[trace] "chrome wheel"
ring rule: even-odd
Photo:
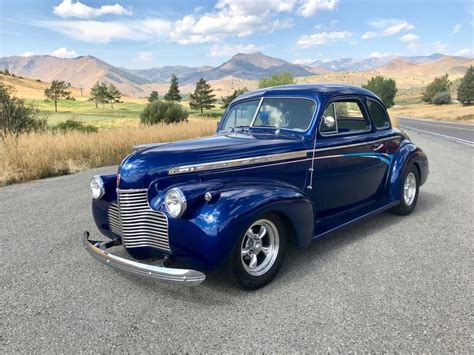
[[[405,180],[404,187],[403,196],[404,194],[404,201],[407,206],[411,206],[414,200],[416,195],[417,183],[415,174],[413,172],[409,172]]]
[[[261,276],[271,269],[277,258],[279,249],[279,242],[280,238],[278,230],[275,224],[271,221],[267,219],[261,219],[252,224],[252,225],[247,231],[242,241],[241,248],[241,261],[243,266],[247,273],[253,276]]]

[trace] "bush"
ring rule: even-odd
[[[446,91],[442,91],[444,92],[439,92],[435,94],[431,101],[432,103],[437,105],[450,104],[451,102],[451,96],[450,92]]]
[[[71,132],[72,131],[76,131],[84,133],[94,133],[98,132],[98,128],[92,125],[86,125],[81,122],[72,120],[67,120],[67,121],[60,123],[53,127],[53,131],[61,131],[61,133]]]
[[[140,115],[140,121],[142,124],[151,125],[159,123],[164,123],[166,124],[182,122],[187,120],[188,114],[181,105],[170,101],[163,101],[157,100],[153,102],[148,104],[145,108]]]
[[[466,106],[474,103],[474,67],[471,65],[462,79],[458,88],[457,93],[457,98],[459,102]]]
[[[45,129],[47,122],[47,118],[41,117],[39,111],[31,105],[26,105],[25,101],[12,96],[9,88],[1,84],[0,85],[0,137],[4,138],[9,134],[13,134],[18,135],[22,133],[26,133]]]
[[[295,82],[293,75],[289,72],[288,71],[284,72],[276,73],[269,77],[262,78],[259,82],[258,88],[262,88],[270,87],[289,84],[294,84]]]
[[[435,95],[442,92],[449,92],[450,90],[451,84],[452,84],[448,77],[448,74],[446,74],[440,77],[436,77],[425,89],[422,96],[422,101],[430,103],[434,103],[433,100]]]
[[[387,108],[394,106],[394,99],[397,92],[396,83],[393,79],[389,78],[385,78],[382,76],[375,76],[370,79],[366,85],[362,85],[362,87],[373,92],[380,97],[380,98],[384,103]]]

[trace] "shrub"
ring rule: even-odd
[[[289,84],[294,84],[295,82],[294,78],[292,73],[286,71],[284,72],[276,73],[269,77],[262,78],[259,82],[259,88],[273,87],[274,86]]]
[[[474,67],[471,65],[462,79],[457,91],[457,98],[459,102],[466,106],[474,103]]]
[[[442,91],[444,92],[439,92],[435,94],[431,101],[432,103],[437,105],[450,104],[451,102],[451,96],[450,92],[446,91]]]
[[[60,131],[63,133],[74,131],[85,133],[94,133],[98,132],[98,128],[92,125],[86,125],[81,122],[73,120],[67,120],[67,121],[60,123],[53,127],[53,131]]]
[[[442,92],[446,92],[450,91],[451,84],[452,84],[450,80],[448,78],[448,74],[444,74],[446,75],[440,77],[436,77],[425,89],[422,96],[422,101],[430,103],[433,103],[433,99],[435,95]]]
[[[18,136],[21,133],[26,133],[34,131],[42,130],[46,127],[47,119],[42,117],[37,109],[30,105],[26,105],[25,101],[12,96],[9,88],[1,84],[0,85],[0,137],[4,138],[9,134],[14,134]]]
[[[362,85],[362,87],[369,90],[373,92],[380,97],[380,98],[384,103],[387,108],[394,106],[394,99],[397,92],[396,83],[393,79],[389,78],[385,78],[382,76],[375,76],[370,79],[366,85]]]
[[[166,124],[182,122],[187,120],[188,114],[181,105],[170,101],[163,101],[157,100],[148,104],[145,108],[140,115],[140,121],[142,124],[151,125],[159,123],[164,123]]]

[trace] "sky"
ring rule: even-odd
[[[69,58],[85,55],[93,55],[113,65],[130,68],[145,68],[173,65],[199,66],[220,64],[236,53],[249,53],[257,51],[295,63],[306,64],[316,60],[327,60],[350,57],[358,59],[394,55],[410,56],[431,54],[436,52],[455,55],[474,56],[474,1],[442,0],[431,1],[409,0],[217,0],[210,1],[171,0],[0,0],[0,57],[18,55],[26,56],[46,54]]]

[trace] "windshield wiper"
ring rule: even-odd
[[[247,125],[241,125],[239,126],[235,126],[231,128],[231,132],[233,132],[239,129],[242,130],[246,128],[247,128],[251,127]]]

